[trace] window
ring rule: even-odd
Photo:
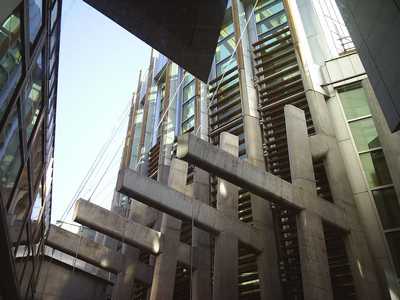
[[[57,19],[58,13],[58,1],[55,1],[54,5],[51,11],[51,28],[52,30]]]
[[[42,26],[43,20],[43,0],[29,0],[29,35],[31,44],[35,44],[34,43]]]
[[[190,73],[186,73],[184,79],[183,95],[182,114],[182,133],[185,133],[194,129],[194,125],[195,103],[195,90],[196,82],[194,78]]]
[[[382,149],[378,150],[360,154],[360,158],[363,168],[365,174],[367,178],[368,183],[371,188],[373,188],[385,185],[392,183],[391,178],[389,173],[384,155]]]
[[[221,30],[215,54],[216,72],[217,77],[221,75],[226,71],[230,70],[236,66],[236,57],[231,57],[234,52],[236,46],[236,42],[234,34],[234,27],[232,19],[231,10],[227,9],[224,24]]]
[[[264,1],[260,1],[256,9],[255,14],[255,18],[257,33],[261,38],[265,34],[269,33],[279,28],[283,25],[287,23],[287,17],[284,8],[283,2],[280,0],[277,1],[273,0],[268,0]]]
[[[8,206],[11,194],[17,180],[22,165],[21,150],[18,119],[16,108],[11,113],[9,120],[5,125],[0,136],[0,193],[5,206]]]
[[[33,70],[32,76],[25,90],[23,104],[23,112],[24,124],[28,140],[30,140],[30,137],[37,120],[42,107],[43,101],[42,89],[43,85],[43,72],[42,57],[39,55]]]
[[[6,19],[0,27],[0,120],[2,119],[7,108],[8,103],[7,101],[12,93],[21,76],[22,49],[21,40],[21,24],[19,12],[16,11]]]
[[[392,229],[400,226],[400,206],[396,196],[395,190],[392,188],[385,189],[379,190],[372,192],[374,197],[377,209],[379,213],[383,228],[386,229]]]
[[[400,205],[393,187],[392,182],[382,148],[380,144],[377,132],[368,104],[367,95],[359,82],[339,89],[339,97],[343,107],[356,148],[358,152],[364,173],[367,179],[367,182],[373,196],[389,247],[399,278],[400,276]]]
[[[400,277],[400,230],[396,232],[392,232],[387,234],[387,238],[390,250],[392,254],[392,258],[397,272],[398,277]]]
[[[31,154],[30,159],[33,183],[33,187],[37,186],[41,178],[43,167],[43,155],[44,151],[43,134],[43,124],[41,124],[31,148]]]

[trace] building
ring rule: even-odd
[[[55,299],[153,299],[400,299],[400,256],[400,135],[391,132],[348,31],[333,0],[263,0],[255,1],[233,0],[228,2],[209,78],[203,82],[164,56],[154,51],[151,56],[148,69],[142,73],[133,100],[121,168],[111,211],[82,199],[76,202],[74,220],[101,234],[94,240],[51,226],[46,245],[63,253],[52,258],[72,268],[52,267],[53,276],[40,275],[38,293],[44,300],[51,293]]]
[[[61,2],[60,0],[45,1],[37,0],[21,1],[8,0],[0,2],[0,195],[1,199],[0,204],[0,263],[2,271],[0,282],[0,299],[32,299],[43,259],[45,239],[49,231],[52,196],[52,183],[56,104]]]
[[[229,242],[225,241],[223,252],[218,246],[218,238],[211,238],[205,249],[198,249],[199,240],[209,239],[208,234],[192,226],[192,221],[185,219],[182,211],[174,212],[183,218],[183,223],[174,225],[180,232],[179,241],[192,247],[202,264],[207,266],[202,275],[188,275],[188,266],[178,260],[177,267],[168,274],[175,277],[168,294],[164,283],[166,273],[153,277],[151,288],[136,281],[137,291],[153,294],[152,299],[189,299],[189,294],[202,300],[207,288],[200,290],[195,277],[208,278],[214,299],[256,299],[277,298],[281,294],[283,299],[307,299],[327,297],[331,299],[397,299],[399,295],[399,246],[400,186],[398,181],[400,136],[390,132],[364,68],[334,1],[258,1],[257,7],[247,1],[230,1],[220,33],[210,76],[207,83],[202,82],[161,54],[152,55],[149,68],[140,80],[134,106],[125,157],[125,166],[166,185],[177,149],[177,137],[186,133],[191,133],[215,146],[221,145],[221,133],[226,132],[238,136],[238,157],[289,182],[303,184],[301,180],[294,180],[297,164],[293,162],[298,141],[289,130],[293,130],[285,119],[285,105],[293,105],[304,111],[311,148],[315,193],[330,203],[350,202],[356,214],[348,219],[360,218],[358,225],[363,229],[358,242],[352,246],[343,231],[325,221],[317,226],[325,243],[312,245],[326,251],[327,261],[316,263],[314,272],[307,269],[307,243],[301,231],[318,229],[300,228],[301,218],[308,219],[285,206],[274,203],[270,205],[243,189],[236,190],[231,186],[230,196],[238,200],[237,211],[227,210],[226,214],[238,215],[239,220],[268,233],[269,248],[278,250],[263,259],[239,241],[237,250],[229,250]],[[203,164],[190,163],[184,193],[219,209],[224,209],[220,179],[199,169]],[[130,215],[125,206],[125,217],[134,215],[134,220],[146,219],[145,224],[167,235],[168,230],[161,225],[172,221],[152,208],[143,209],[142,204],[132,201]],[[134,191],[130,195],[124,181],[121,197],[136,195],[137,200],[169,212],[160,202],[154,202]],[[138,261],[158,268],[157,259],[141,250]],[[366,269],[357,275],[356,257],[364,257],[360,267]],[[376,274],[367,280],[364,273]],[[219,282],[217,276],[230,277]],[[238,260],[236,268],[228,265]],[[139,206],[141,213],[135,212],[135,205]],[[262,269],[269,262],[268,272]]]
[[[338,4],[353,39],[356,45],[362,61],[366,69],[373,87],[390,128],[393,132],[400,130],[400,109],[399,92],[398,88],[399,84],[399,77],[397,72],[399,65],[396,54],[398,53],[399,47],[398,39],[389,39],[386,37],[399,36],[399,30],[398,21],[400,14],[400,3],[397,1],[386,0],[382,1],[375,0],[371,0],[360,2],[349,0],[337,0]]]

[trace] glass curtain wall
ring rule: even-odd
[[[373,196],[380,219],[392,256],[397,272],[397,276],[400,277],[400,209],[399,200],[396,195],[389,172],[383,151],[379,140],[378,135],[367,101],[367,95],[360,83],[356,83],[341,88],[338,90],[343,109],[354,141],[355,147],[359,155],[360,161],[370,190]]]

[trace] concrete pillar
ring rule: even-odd
[[[304,299],[322,299],[331,300],[333,297],[324,233],[321,218],[316,214],[305,209],[300,212],[297,217],[298,238],[302,277],[304,297]],[[300,187],[308,191],[316,194],[316,184],[313,167],[311,151],[307,131],[305,115],[303,111],[291,105],[284,106],[286,128],[292,184]]]
[[[318,134],[324,135],[329,147],[324,160],[324,165],[331,191],[334,203],[344,209],[350,229],[350,233],[344,237],[357,295],[359,299],[382,299],[386,293],[377,275],[377,270],[371,255],[364,230],[361,225],[356,205],[359,205],[358,209],[362,210],[362,203],[355,203],[343,160],[337,142],[331,121],[324,95],[314,90],[311,85],[309,75],[303,73],[303,79],[305,83],[306,95],[316,132]]]
[[[215,239],[214,264],[213,295],[213,300],[223,299],[238,300],[238,238],[226,232],[221,232]],[[226,215],[237,219],[238,207],[238,188],[234,185],[225,180],[218,178],[217,201],[217,209]],[[220,134],[220,148],[225,151],[233,155],[238,156],[239,146],[238,137],[225,132]]]
[[[210,241],[209,233],[193,226],[192,231],[192,252],[196,253],[197,267],[192,274],[192,300],[211,300],[211,264]],[[194,171],[193,188],[193,194],[194,198],[208,205],[209,203],[209,177],[208,173],[196,167]]]
[[[150,300],[164,300],[173,299],[175,280],[176,269],[178,257],[177,250],[180,243],[180,237],[181,221],[173,217],[163,213],[161,225],[161,231],[163,235],[163,251],[156,257],[154,269],[153,282],[150,293]],[[168,181],[168,185],[178,191],[183,193],[185,191],[187,172],[188,167],[187,163],[176,159],[172,159]]]
[[[244,133],[246,145],[246,152],[248,161],[255,166],[265,170],[261,132],[259,120],[257,91],[254,84],[254,79],[252,61],[252,52],[249,33],[246,29],[245,9],[241,0],[232,0],[232,7],[233,21],[235,29],[235,36],[237,41],[241,39],[238,45],[237,52],[237,57],[241,97],[242,111],[244,126]],[[281,299],[282,295],[280,285],[280,281],[278,267],[278,259],[276,242],[273,218],[270,203],[251,193],[251,203],[253,220],[252,225],[256,228],[263,232],[266,248],[257,258],[257,267],[259,275],[262,299]]]

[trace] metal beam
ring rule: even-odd
[[[200,228],[217,234],[221,232],[226,232],[235,235],[241,242],[259,252],[263,250],[263,245],[260,238],[261,233],[257,230],[246,224],[232,217],[228,217],[214,208],[197,200],[186,196],[150,178],[141,176],[136,172],[130,169],[120,170],[117,183],[117,191],[157,209],[182,220],[189,221],[193,220],[196,226]]]
[[[188,134],[178,137],[177,157],[195,165],[203,169],[269,201],[277,202],[291,207],[298,210],[307,209],[315,213],[325,221],[345,231],[349,230],[344,209],[341,208],[317,196],[312,193],[294,185],[270,173],[256,167],[244,160],[242,160],[190,134]]]

